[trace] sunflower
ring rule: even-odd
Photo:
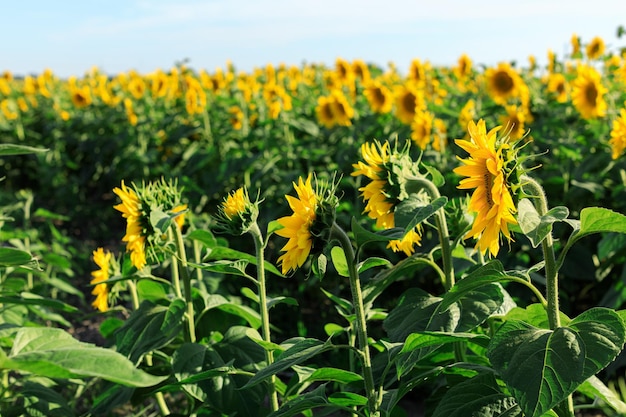
[[[601,75],[592,67],[583,65],[578,68],[578,77],[573,81],[572,96],[572,100],[574,105],[584,119],[590,119],[599,117],[603,117],[606,113],[607,105],[603,98],[604,94],[608,91],[601,83]]]
[[[318,202],[318,197],[312,187],[311,182],[312,175],[309,175],[305,181],[300,177],[297,184],[293,184],[298,197],[296,198],[287,194],[286,198],[290,206],[293,211],[293,215],[282,217],[276,221],[284,227],[276,231],[278,235],[289,239],[280,251],[284,252],[278,259],[282,266],[282,273],[285,274],[302,266],[310,253],[313,245],[313,236],[311,232],[311,228],[316,219],[316,213]]]
[[[591,41],[586,47],[586,54],[589,60],[593,60],[597,59],[603,56],[606,48],[603,39],[600,37],[594,37]]]
[[[332,128],[335,124],[335,120],[333,110],[333,99],[329,96],[321,96],[317,98],[316,114],[317,118],[320,124],[328,128]]]
[[[626,109],[620,109],[620,116],[613,121],[612,128],[610,133],[611,139],[608,141],[612,148],[612,159],[617,159],[623,153],[626,148]]]
[[[144,224],[146,220],[142,212],[142,203],[135,190],[127,187],[122,180],[121,188],[115,187],[113,191],[123,202],[113,207],[122,213],[123,217],[127,219],[126,233],[122,240],[127,243],[126,249],[131,253],[131,262],[139,271],[147,264],[145,251],[146,241],[146,236]]]
[[[457,64],[458,65],[453,68],[453,72],[459,81],[468,78],[472,71],[472,61],[470,57],[466,54],[462,54],[458,59]]]
[[[431,112],[425,111],[418,111],[411,125],[411,138],[423,151],[431,140],[432,131],[433,127],[434,116]]]
[[[375,80],[368,83],[363,93],[365,96],[372,110],[376,113],[383,114],[388,113],[392,110],[393,102],[393,95],[391,91],[378,80]]]
[[[499,250],[501,234],[510,241],[512,238],[508,226],[518,223],[514,216],[516,209],[511,194],[507,175],[504,168],[506,163],[505,156],[505,151],[511,149],[507,137],[497,140],[496,134],[501,128],[500,125],[487,133],[484,120],[480,119],[477,125],[472,121],[469,125],[470,140],[455,140],[456,144],[469,153],[469,158],[460,160],[464,165],[454,169],[454,172],[467,178],[461,179],[458,189],[474,189],[469,204],[469,210],[476,214],[472,228],[464,238],[474,237],[477,241],[477,247],[483,255],[488,249],[492,256],[497,256]]]
[[[92,102],[91,92],[89,87],[90,86],[86,85],[82,87],[76,87],[72,89],[71,94],[71,100],[74,105],[79,108],[83,108],[91,104]]]
[[[395,227],[395,220],[394,215],[395,203],[400,202],[401,192],[391,186],[389,179],[397,171],[391,165],[392,156],[389,150],[389,143],[385,142],[382,146],[377,142],[375,143],[364,143],[361,147],[361,154],[365,162],[361,161],[353,165],[354,171],[351,175],[356,176],[362,175],[371,180],[368,184],[359,189],[366,205],[364,212],[371,218],[375,220],[377,228],[388,229]],[[414,229],[410,231],[400,240],[391,240],[387,246],[395,251],[401,251],[410,256],[414,251],[414,245],[420,245],[421,239],[421,224]],[[396,184],[401,181],[392,181]]]
[[[339,90],[332,90],[331,97],[333,98],[332,105],[332,110],[336,124],[342,126],[348,126],[352,125],[351,120],[354,116],[354,110],[343,93]]]
[[[463,107],[460,112],[459,116],[458,121],[464,131],[470,122],[476,118],[477,114],[476,107],[476,103],[474,99],[469,99]],[[467,138],[467,132],[466,135]]]
[[[423,93],[419,91],[410,83],[405,83],[404,85],[400,85],[396,90],[396,117],[403,123],[409,125],[411,124],[418,110],[425,107]]]
[[[112,255],[109,251],[105,252],[103,248],[99,248],[93,251],[93,257],[94,263],[101,269],[91,272],[92,277],[91,284],[95,285],[91,293],[96,296],[95,300],[92,302],[92,306],[102,312],[108,311],[108,304],[109,286],[104,282],[109,279],[110,273],[110,267]]]
[[[579,36],[575,33],[573,33],[571,39],[572,53],[572,57],[579,57],[580,53],[581,53],[580,44],[580,40]]]
[[[523,137],[525,133],[525,123],[526,119],[525,114],[521,109],[514,105],[505,106],[506,115],[501,116],[500,121],[507,131],[511,139],[517,140]]]
[[[255,222],[258,216],[258,202],[252,203],[250,199],[246,188],[242,187],[230,193],[227,197],[226,197],[218,208],[218,213],[216,217],[217,223],[217,228],[220,230],[236,236],[248,232]]]
[[[500,63],[497,68],[488,68],[485,72],[488,92],[495,102],[499,104],[505,104],[508,99],[518,95],[520,84],[523,83],[518,73],[507,63]]]
[[[422,86],[426,83],[426,74],[425,67],[419,59],[413,59],[410,64],[410,65],[407,77],[408,79],[417,85]]]
[[[357,59],[352,62],[352,70],[356,78],[360,80],[364,85],[370,81],[370,73],[368,65],[361,59]]]
[[[241,130],[243,126],[244,113],[243,112],[239,106],[232,106],[228,109],[229,119],[229,120],[234,130]]]
[[[548,79],[548,83],[547,90],[555,95],[556,101],[560,103],[565,103],[568,98],[569,86],[563,74],[559,73],[554,73],[549,75]]]

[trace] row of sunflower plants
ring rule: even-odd
[[[584,207],[578,220],[570,217],[566,206],[550,207],[542,186],[521,162],[524,147],[499,126],[488,131],[484,120],[469,124],[469,138],[456,142],[467,154],[455,171],[462,178],[457,187],[473,191],[471,197],[454,212],[440,191],[444,178],[435,168],[411,157],[409,143],[365,142],[350,174],[366,181],[360,189],[367,217],[377,223],[373,232],[356,218],[343,225],[338,218],[342,181],[335,175],[326,180],[311,173],[293,183],[295,194],[285,196],[292,213],[270,222],[264,235],[256,221],[264,201],[250,198],[249,189],[241,187],[225,196],[214,217],[212,231],[233,236],[246,236],[254,242],[254,254],[239,253],[207,228],[196,228],[176,183],[164,180],[113,189],[121,202],[114,207],[127,221],[125,240],[128,255],[118,259],[100,247],[93,254],[99,269],[93,273],[94,306],[103,311],[109,310],[110,290],[130,292],[133,307],[127,320],[111,319],[106,323],[117,350],[141,368],[159,374],[164,380],[147,392],[113,383],[95,402],[99,414],[132,400],[138,402],[149,394],[162,414],[281,416],[339,413],[358,416],[404,415],[402,399],[419,388],[429,393],[429,415],[574,416],[575,408],[600,403],[617,414],[626,412],[626,405],[595,376],[618,356],[626,340],[625,312],[603,307],[590,307],[575,317],[568,317],[559,307],[559,271],[576,242],[597,233],[626,233],[626,216],[601,207]],[[267,280],[282,279],[303,267],[319,278],[319,285],[341,317],[341,322],[318,322],[328,336],[323,339],[290,335],[275,336],[281,323],[272,322],[270,313],[281,304],[297,306],[297,297],[274,297],[267,293]],[[528,240],[543,260],[508,270],[495,258],[514,234]],[[411,280],[424,273],[432,276],[439,289],[432,294],[414,286],[406,290],[389,310],[376,307],[377,302],[396,281]],[[241,295],[253,303],[243,303],[209,284],[231,275],[249,283],[241,286]],[[394,264],[383,257],[364,257],[366,246],[378,243],[411,256]],[[287,239],[278,258],[279,270],[264,259],[270,236]],[[325,275],[340,277],[347,282],[344,294],[324,290]],[[571,229],[568,238],[556,246],[552,230],[559,223]],[[533,302],[520,305],[508,290],[521,286]],[[168,275],[153,275],[159,266],[167,267]],[[465,218],[451,227],[450,218]],[[464,242],[475,240],[474,248]]]
[[[463,411],[469,397],[475,410],[493,415],[571,415],[574,408],[596,404],[618,415],[624,405],[594,376],[616,357],[623,344],[621,269],[624,248],[622,206],[624,129],[624,58],[606,55],[601,40],[591,41],[583,55],[574,36],[570,59],[559,62],[552,53],[543,77],[533,65],[522,71],[507,63],[479,72],[465,55],[454,69],[434,68],[415,59],[407,75],[338,60],[335,70],[315,66],[293,69],[268,67],[252,75],[194,72],[182,67],[144,77],[132,73],[111,79],[95,71],[83,80],[59,81],[47,72],[36,78],[1,81],[4,138],[51,148],[28,159],[2,159],[12,190],[35,183],[35,207],[45,202],[67,215],[111,249],[112,200],[126,219],[127,254],[116,255],[100,247],[92,253],[100,269],[93,273],[94,308],[107,313],[100,329],[110,349],[163,382],[146,390],[110,373],[88,374],[73,362],[58,361],[90,346],[38,345],[6,353],[7,406],[13,413],[36,408],[67,414],[72,407],[47,390],[46,402],[20,396],[15,371],[67,383],[79,398],[98,391],[87,412],[98,415],[116,412],[131,404],[136,414],[157,407],[163,415],[174,413],[208,415],[295,415],[317,409],[361,415],[397,415],[418,391],[428,396],[429,415]],[[6,349],[14,347],[17,330],[35,323],[7,319]],[[592,284],[603,279],[611,297],[584,297]],[[293,330],[292,320],[307,309],[315,319]],[[33,275],[19,267],[24,288],[32,288]],[[106,381],[85,386],[78,378],[99,375]],[[297,197],[287,196],[292,216],[282,200],[293,180]],[[38,294],[61,287],[63,279],[37,288]],[[468,201],[456,190],[461,176],[460,189],[477,189]],[[51,332],[48,336],[33,333],[33,340],[66,339]],[[103,195],[107,208],[89,204],[95,195]],[[202,212],[219,205],[218,215],[207,218]],[[477,239],[475,251],[465,245],[465,237]],[[29,292],[13,292],[6,305]],[[84,239],[75,254],[86,258]],[[460,138],[458,147],[447,144],[447,137]],[[21,303],[51,307],[47,300]],[[92,225],[84,221],[86,213],[100,221]],[[390,137],[389,141],[370,143],[373,137]],[[280,237],[288,239],[279,258]],[[410,136],[412,148],[397,139]],[[57,224],[65,218],[46,213]],[[510,251],[499,250],[504,238]],[[251,202],[248,189],[260,196]],[[359,150],[363,160],[352,166]],[[557,207],[547,207],[546,194]],[[487,132],[486,125],[504,127]]]

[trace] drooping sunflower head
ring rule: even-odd
[[[624,152],[626,148],[626,109],[620,109],[620,116],[613,121],[612,128],[610,135],[611,137],[609,143],[612,149],[612,159],[616,159],[620,157]]]
[[[599,117],[603,117],[606,113],[607,105],[603,97],[607,93],[608,89],[602,85],[600,73],[595,68],[584,65],[578,66],[578,73],[577,78],[573,81],[572,94],[572,100],[575,107],[584,119],[591,119]]]
[[[513,190],[518,189],[516,171],[519,166],[516,160],[516,151],[508,135],[498,138],[497,133],[503,128],[499,126],[487,132],[485,122],[481,119],[478,123],[470,122],[469,126],[470,140],[455,140],[457,144],[469,154],[469,158],[463,159],[459,158],[463,165],[454,169],[454,172],[466,178],[461,179],[458,188],[463,189],[474,189],[469,204],[469,210],[475,214],[473,226],[466,235],[466,239],[472,237],[478,241],[476,247],[484,254],[488,251],[493,257],[498,255],[502,235],[509,241],[513,239],[508,226],[518,223],[515,216],[517,210],[513,198]]]
[[[395,227],[394,213],[396,206],[408,197],[407,184],[413,178],[420,175],[415,162],[410,158],[409,153],[410,142],[408,140],[403,150],[398,150],[397,146],[391,151],[388,142],[381,144],[378,140],[371,143],[364,143],[361,147],[361,155],[364,161],[360,161],[353,165],[354,170],[351,175],[356,177],[361,175],[371,180],[366,184],[358,189],[366,205],[363,212],[376,221],[376,227],[383,229],[389,229]],[[401,240],[391,240],[388,246],[395,251],[402,251],[409,255],[413,253],[414,245],[419,245],[421,238],[421,228],[419,224],[413,231],[409,231]]]
[[[241,187],[229,194],[218,208],[218,213],[216,217],[217,221],[217,229],[235,235],[245,234],[256,221],[258,216],[258,200],[254,203],[250,200],[247,188]]]
[[[114,188],[113,192],[121,199],[121,203],[113,207],[120,212],[127,222],[126,227],[126,233],[122,240],[127,243],[126,248],[130,255],[132,264],[139,270],[147,265],[148,247],[154,248],[163,244],[166,240],[165,233],[172,224],[181,229],[184,223],[184,217],[187,211],[187,206],[181,202],[181,191],[174,182],[163,179],[137,187],[133,184],[132,188],[125,185],[123,180],[120,188]]]
[[[322,251],[330,236],[330,231],[335,219],[335,210],[339,200],[335,195],[335,184],[319,183],[316,178],[315,189],[312,184],[312,177],[310,173],[306,180],[299,178],[297,183],[293,183],[297,197],[285,195],[293,214],[276,220],[283,227],[275,233],[289,240],[281,249],[283,253],[277,260],[281,263],[282,273],[286,274],[303,266],[309,255],[317,255]]]

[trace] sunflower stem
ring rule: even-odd
[[[435,214],[436,226],[440,243],[444,277],[442,283],[445,289],[448,290],[454,286],[455,282],[454,270],[452,262],[452,252],[450,244],[449,233],[444,209],[442,206]],[[441,197],[439,190],[432,181],[422,177],[415,177],[410,180],[426,191],[432,200],[435,200]]]
[[[176,297],[183,298],[180,282],[180,276],[178,266],[178,260],[174,254],[171,261],[171,269],[172,281]],[[171,240],[176,240],[176,237],[174,233],[172,228],[168,228],[168,233]]]
[[[165,416],[170,415],[170,410],[165,400],[163,392],[155,392],[155,398],[156,400],[162,415]],[[139,307],[139,301],[137,288],[135,280],[129,280],[129,285],[132,301],[133,309],[138,311]],[[151,352],[148,352],[145,357],[146,364],[149,366],[153,366],[153,356]]]
[[[187,339],[188,342],[195,343],[196,339],[195,330],[195,323],[193,303],[191,289],[191,281],[188,270],[187,260],[183,238],[181,228],[173,221],[171,228],[174,232],[176,245],[178,254],[177,260],[179,271],[182,276],[184,288],[184,298],[186,303],[187,309],[188,332]]]
[[[257,265],[257,276],[259,297],[260,311],[262,322],[262,336],[265,342],[271,342],[269,314],[267,301],[264,262],[264,250],[265,246],[262,234],[257,223],[253,222],[248,232],[252,235],[255,244],[255,248]],[[271,410],[276,412],[279,408],[278,397],[276,390],[276,378],[273,374],[270,379],[270,385],[269,389]],[[265,353],[268,367],[273,363],[273,351],[266,348]]]
[[[560,317],[560,311],[558,293],[558,271],[553,242],[552,234],[550,231],[541,243],[545,263],[545,267],[547,312],[550,329],[554,330],[561,326]],[[529,191],[528,195],[533,197],[533,201],[539,215],[544,216],[548,211],[548,204],[544,189],[536,180],[524,174],[521,179],[524,189]],[[559,415],[563,416],[574,417],[573,398],[570,394],[563,402],[558,405]]]
[[[356,315],[356,330],[359,343],[359,349],[362,357],[363,365],[363,374],[369,409],[371,417],[380,417],[378,399],[377,394],[375,389],[368,341],[366,317],[359,277],[356,265],[355,253],[350,240],[345,231],[334,222],[331,231],[331,237],[338,240],[345,254],[348,266],[350,283],[353,305]]]

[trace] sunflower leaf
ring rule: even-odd
[[[404,228],[405,233],[415,228],[416,226],[429,218],[447,203],[447,197],[440,197],[434,200],[429,204],[425,204],[417,195],[412,195],[407,199],[406,199],[396,206],[394,213],[394,219],[396,227]]]
[[[551,233],[553,223],[563,221],[569,216],[569,210],[565,207],[561,206],[555,207],[542,216],[539,215],[532,202],[528,199],[523,199],[519,202],[518,209],[518,222],[522,231],[530,241],[533,247],[538,247],[545,238]]]

